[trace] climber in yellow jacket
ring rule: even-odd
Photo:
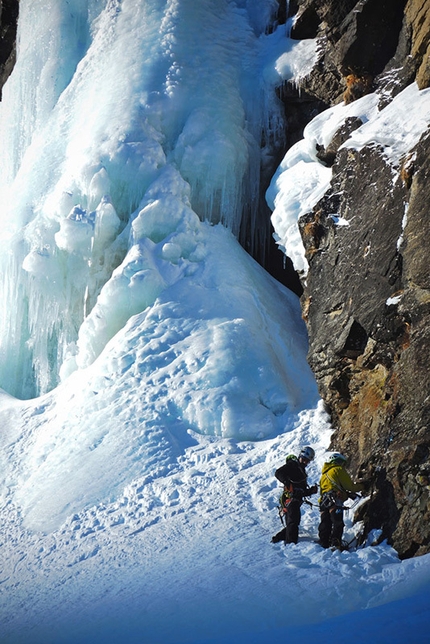
[[[354,483],[344,466],[346,462],[346,457],[338,453],[333,453],[323,467],[320,482],[320,488],[321,496],[319,501],[320,513],[320,522],[318,530],[319,534],[319,543],[325,548],[332,546],[340,547],[344,528],[343,515],[343,503],[349,498],[357,498],[357,492],[363,491],[364,485],[360,483]]]

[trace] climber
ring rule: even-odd
[[[306,466],[314,459],[315,453],[312,447],[306,446],[300,452],[298,458],[294,455],[289,455],[286,459],[286,463],[275,471],[275,476],[284,486],[284,490],[280,498],[280,510],[281,516],[285,521],[285,527],[278,533],[272,537],[272,543],[276,543],[282,541],[286,543],[298,543],[298,534],[301,517],[301,507],[304,497],[317,493],[318,489],[316,485],[308,487],[307,481]]]
[[[354,483],[344,466],[347,460],[345,456],[339,453],[333,453],[323,465],[320,483],[320,489],[321,495],[319,500],[320,514],[320,522],[318,530],[319,536],[319,542],[322,547],[327,548],[331,546],[338,548],[342,547],[342,538],[344,527],[343,517],[344,503],[348,498],[354,499],[358,498],[357,492],[363,491],[365,487],[363,483]]]

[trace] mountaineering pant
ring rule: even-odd
[[[320,544],[325,548],[332,546],[340,546],[344,528],[343,515],[343,508],[336,505],[329,508],[320,508],[320,522],[318,530]]]
[[[272,538],[272,542],[275,543],[283,540],[286,543],[293,543],[297,544],[298,540],[299,525],[301,518],[301,512],[300,508],[302,504],[301,500],[292,498],[289,502],[285,514],[286,527],[284,528]]]

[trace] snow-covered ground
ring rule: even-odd
[[[0,642],[10,644],[105,644],[264,643],[287,636],[290,642],[314,642],[325,636],[341,636],[351,642],[426,642],[429,625],[430,556],[401,562],[387,543],[334,554],[317,546],[318,506],[304,506],[299,545],[272,545],[271,536],[281,528],[276,503],[280,492],[273,471],[304,444],[313,445],[318,456],[309,468],[310,481],[317,483],[332,431],[306,360],[307,340],[297,297],[277,283],[243,251],[236,239],[245,204],[255,203],[259,169],[284,126],[273,88],[283,79],[301,80],[318,55],[315,41],[292,42],[284,25],[267,35],[265,27],[277,2],[266,0],[21,0],[17,63],[0,102],[0,294],[2,301],[0,326]],[[386,112],[379,113],[374,95],[345,108],[340,105],[309,124],[303,141],[284,160],[269,189],[278,239],[304,271],[302,248],[294,225],[304,206],[310,207],[330,182],[330,172],[312,157],[314,141],[325,143],[345,117],[356,112],[367,121],[346,145],[360,146],[378,137],[393,161],[410,148],[430,120],[428,92],[413,87]],[[411,99],[417,112],[409,131],[401,131],[402,111]],[[361,526],[354,526],[350,514],[345,536],[351,540]],[[386,126],[397,117],[397,140]]]
[[[158,458],[154,457],[154,472],[135,476],[119,495],[70,514],[58,528],[43,533],[23,526],[23,518],[13,503],[13,493],[2,495],[0,629],[2,642],[34,644],[144,642],[148,644],[269,642],[284,636],[291,642],[315,642],[340,630],[347,642],[428,642],[430,575],[430,555],[402,562],[387,544],[363,547],[351,553],[326,551],[314,542],[318,521],[318,507],[304,505],[299,545],[270,544],[270,537],[281,528],[276,505],[280,489],[272,473],[290,452],[297,453],[303,443],[315,446],[318,460],[309,467],[310,482],[317,481],[331,431],[324,412],[318,409],[301,413],[295,428],[273,439],[256,442],[202,436],[192,432],[177,435],[177,456],[164,476],[157,471]],[[39,520],[49,520],[50,499],[38,506]],[[353,526],[348,512],[345,538],[352,539],[360,526]],[[114,456],[105,462],[106,470],[117,468]],[[80,473],[71,470],[68,475],[72,487]],[[34,492],[43,494],[43,481],[38,482]],[[6,401],[2,405],[3,415],[8,406]]]
[[[297,453],[303,443],[315,446],[318,460],[309,467],[310,482],[317,481],[331,431],[324,412],[319,408],[301,413],[294,429],[273,439],[258,442],[206,437],[190,432],[177,440],[178,456],[172,460],[170,473],[135,476],[120,495],[73,513],[56,529],[43,533],[25,528],[10,495],[2,496],[0,628],[2,642],[34,644],[144,642],[150,644],[265,642],[287,635],[290,642],[317,642],[319,637],[338,635],[350,642],[405,642],[410,641],[425,642],[429,623],[430,556],[401,562],[387,544],[363,547],[351,553],[326,551],[314,542],[318,521],[316,498],[312,498],[313,506],[304,505],[299,545],[270,544],[270,537],[281,528],[276,505],[280,489],[273,473],[289,452]],[[348,512],[345,538],[352,539],[360,526],[353,526]],[[39,504],[39,522],[50,521],[48,499],[43,509]],[[116,470],[116,458],[105,461],[106,469]],[[78,473],[69,472],[71,483]]]

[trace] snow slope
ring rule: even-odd
[[[425,642],[429,622],[430,556],[400,562],[392,549],[385,544],[375,547],[368,546],[351,553],[326,551],[314,542],[318,520],[317,506],[304,506],[299,545],[270,544],[270,536],[281,527],[276,507],[279,490],[273,473],[290,451],[297,452],[303,443],[313,444],[317,451],[317,462],[309,467],[310,481],[317,480],[331,431],[325,413],[319,409],[302,413],[294,429],[276,438],[258,442],[209,437],[189,432],[188,441],[170,474],[136,476],[119,497],[71,514],[59,528],[45,533],[24,529],[17,509],[8,496],[2,500],[1,557],[1,641],[40,644],[107,642],[183,643],[267,642],[288,632],[290,642],[311,642],[336,631],[349,641],[406,642],[413,627],[414,641]],[[351,540],[356,532],[348,512],[346,537]]]

